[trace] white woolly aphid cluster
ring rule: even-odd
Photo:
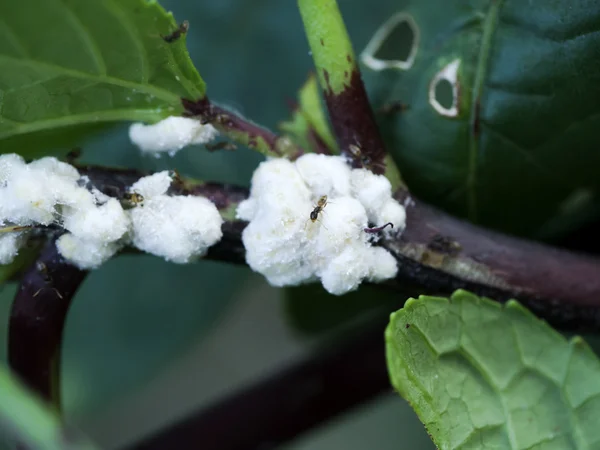
[[[132,124],[129,130],[129,136],[131,141],[144,153],[158,156],[162,153],[168,153],[171,157],[178,151],[190,145],[199,145],[208,143],[214,140],[219,134],[215,127],[209,124],[203,124],[197,119],[175,116],[171,116],[157,123],[150,125],[145,125],[141,123]]]
[[[394,224],[393,233],[405,228],[405,208],[392,198],[391,185],[388,180],[365,169],[351,169],[343,157],[309,154],[301,157],[295,162],[284,159],[272,159],[262,163],[253,174],[250,198],[239,204],[237,217],[250,222],[242,235],[246,253],[246,260],[253,270],[263,274],[273,286],[291,286],[320,279],[325,289],[332,294],[340,295],[356,289],[363,280],[378,281],[394,277],[397,272],[396,259],[383,248],[372,246],[372,235],[364,231],[369,223],[379,226],[389,222]],[[316,221],[311,221],[309,216],[319,198],[327,195],[328,202]],[[391,232],[389,227],[383,232]]]
[[[133,245],[139,249],[177,263],[186,263],[203,256],[208,248],[220,240],[222,219],[214,204],[205,198],[194,196],[170,196],[166,194],[172,181],[170,173],[166,171],[142,178],[131,187],[131,191],[143,195],[143,203],[125,211],[120,202],[88,186],[90,180],[81,176],[75,168],[52,157],[47,157],[27,164],[18,154],[0,155],[0,227],[13,226],[58,225],[68,231],[57,240],[57,247],[62,256],[82,269],[96,268],[110,258],[125,245]],[[10,264],[27,238],[28,231],[0,233],[0,264]]]

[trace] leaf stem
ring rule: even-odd
[[[388,177],[393,180],[397,188],[401,184],[397,169],[389,159],[386,161],[386,149],[374,117],[356,60],[350,39],[336,1],[332,0],[298,0],[298,5],[317,72],[320,85],[323,91],[331,122],[340,151],[352,159],[354,167],[366,167],[378,174],[386,172],[386,162],[388,163]],[[361,157],[357,158],[349,149],[351,145],[360,148]],[[367,167],[363,163],[366,156],[370,162]]]
[[[34,227],[32,226],[25,226],[11,225],[13,226],[9,226],[0,228],[0,233],[9,233],[22,231],[31,229]]]
[[[357,68],[354,51],[336,0],[298,0],[298,4],[310,48],[320,84],[323,89],[328,91],[333,95],[338,95],[350,87],[350,76]]]
[[[253,149],[266,156],[275,157],[286,157],[295,158],[304,152],[301,148],[297,147],[289,138],[281,136],[244,118],[237,114],[213,103],[206,97],[196,101],[181,99],[186,116],[199,118],[203,123],[210,123],[223,134],[235,142]]]
[[[72,300],[77,290],[87,275],[87,271],[82,271],[67,263],[59,254],[52,238],[40,254],[37,260],[24,274],[12,306],[9,322],[8,345],[8,360],[11,367],[30,388],[49,401],[60,411],[61,407],[60,388],[60,358],[64,324]]]

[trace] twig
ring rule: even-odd
[[[407,227],[401,234],[383,239],[379,243],[391,251],[398,260],[399,271],[396,278],[385,283],[385,287],[402,290],[411,285],[415,294],[449,294],[459,288],[464,288],[499,301],[514,297],[560,328],[587,328],[600,329],[600,259],[505,235],[481,228],[450,216],[423,203],[409,198],[404,190],[399,190],[396,198],[407,206]],[[207,258],[243,264],[245,260],[241,235],[246,223],[234,219],[235,206],[248,195],[247,189],[235,186],[181,179],[173,188],[174,193],[205,196],[214,202],[226,219],[223,227],[224,239],[209,250]],[[94,186],[106,194],[119,197],[144,173],[136,171],[86,166],[78,168],[81,173],[87,175]],[[401,307],[404,299],[399,299],[397,307]]]
[[[380,174],[385,172],[384,160],[386,156],[385,146],[378,129],[355,58],[354,51],[336,2],[332,0],[298,0],[298,4],[313,57],[321,87],[323,91],[332,126],[341,152],[352,158],[352,154],[349,150],[349,145],[357,145],[363,154],[369,158],[373,164],[370,168],[373,172]],[[360,161],[354,161],[354,167],[361,167]]]
[[[385,361],[383,333],[388,317],[383,320],[378,320],[374,327],[349,340],[318,354],[306,358],[283,371],[263,380],[195,414],[191,417],[154,435],[130,447],[129,450],[161,450],[175,448],[182,450],[198,448],[198,442],[204,450],[265,450],[278,448],[301,433],[373,398],[391,389],[389,383]]]
[[[182,98],[182,104],[185,110],[185,115],[189,117],[196,117],[204,123],[210,123],[222,133],[233,141],[258,151],[266,156],[280,157],[285,156],[293,156],[303,152],[289,139],[281,136],[244,118],[233,112],[214,104],[206,96],[197,101]]]
[[[60,389],[59,378],[61,347],[65,320],[70,305],[75,293],[87,274],[64,261],[57,251],[54,240],[50,240],[40,254],[36,262],[25,273],[14,300],[10,316],[8,339],[8,360],[11,367],[28,386],[60,410]]]
[[[57,250],[51,238],[34,264],[24,273],[12,307],[9,325],[8,359],[13,370],[33,389],[60,409],[59,370],[63,329],[67,314],[75,293],[87,274],[64,261]],[[224,215],[230,215],[236,204],[247,196],[247,190],[228,185],[195,182],[179,179],[172,186],[173,193],[185,195],[202,195],[210,199]],[[135,170],[81,166],[79,172],[88,177],[91,185],[108,195],[121,199],[132,184],[145,174]],[[245,223],[233,220],[223,223],[223,239],[209,250],[208,257],[242,264],[245,260],[245,254],[239,238]],[[47,229],[50,237],[56,235],[56,230]]]
[[[0,233],[9,233],[22,231],[31,229],[34,227],[32,226],[23,226],[11,225],[13,226],[1,227],[0,228]]]
[[[394,285],[401,285],[409,280],[427,294],[443,293],[447,294],[458,288],[466,288],[500,301],[515,297],[541,317],[564,329],[585,329],[600,330],[600,258],[585,255],[506,235],[479,227],[448,215],[419,201],[407,200],[407,226],[400,238],[384,240],[384,245],[398,257],[400,270]]]
[[[552,324],[564,329],[600,329],[600,259],[574,253],[488,231],[451,217],[422,203],[408,199],[405,190],[400,190],[398,199],[407,205],[408,224],[402,234],[379,241],[397,257],[399,269],[397,277],[381,286],[401,292],[396,308],[403,306],[407,291],[413,294],[449,294],[460,287],[500,301],[516,298]],[[253,448],[254,443],[283,442],[311,426],[375,395],[387,387],[382,342],[375,339],[364,352],[356,349],[361,343],[352,344],[342,360],[329,356],[297,366],[280,377],[287,382],[298,383],[304,377],[315,379],[329,373],[338,384],[349,373],[371,365],[367,361],[377,361],[377,368],[346,385],[326,386],[323,396],[307,398],[294,413],[294,424],[289,424],[281,409],[286,390],[285,383],[276,378],[212,409],[202,417],[203,442],[215,435],[218,448]],[[56,399],[54,371],[67,307],[84,274],[60,260],[53,245],[49,245],[39,259],[45,265],[52,280],[50,285],[38,265],[27,272],[15,303],[10,325],[9,352],[11,364],[26,381],[45,396]],[[247,190],[239,187],[191,181],[179,178],[172,188],[174,193],[199,194],[212,199],[222,212],[231,210],[247,196]],[[108,195],[121,196],[143,173],[135,171],[86,166],[78,169],[88,176],[92,185]],[[240,236],[246,224],[230,217],[223,225],[224,238],[209,250],[206,258],[240,264],[246,260]],[[184,424],[153,443],[143,444],[137,448],[160,448],[156,442],[168,442],[167,448],[178,448],[179,439],[189,439],[191,428]],[[223,428],[230,431],[233,423],[237,428],[237,432],[220,435],[221,419],[225,420]],[[380,340],[383,322],[373,335]],[[262,395],[273,396],[273,403],[265,403]],[[357,391],[357,386],[364,386],[371,391]],[[248,407],[252,406],[252,415],[244,415]],[[341,373],[332,367],[343,367]]]

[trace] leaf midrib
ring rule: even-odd
[[[30,59],[25,59],[14,57],[7,55],[0,55],[0,61],[4,61],[8,63],[24,65],[37,69],[42,69],[51,70],[63,75],[84,80],[93,81],[97,83],[104,83],[139,91],[145,93],[150,94],[164,101],[175,104],[179,102],[178,96],[166,90],[154,86],[150,84],[145,84],[116,78],[109,75],[97,75],[90,73],[84,72],[74,69],[62,67],[51,63]]]
[[[38,120],[30,122],[16,122],[9,119],[5,119],[0,116],[0,123],[7,122],[14,124],[14,128],[0,133],[0,140],[21,134],[31,133],[48,129],[79,125],[89,123],[127,121],[132,121],[153,122],[162,119],[164,116],[163,112],[166,108],[141,109],[143,108],[133,108],[131,109],[113,109],[105,111],[92,112],[47,119]]]
[[[469,121],[470,133],[468,148],[468,165],[466,186],[467,186],[467,203],[468,216],[471,221],[477,222],[477,200],[476,195],[477,167],[479,148],[479,135],[476,135],[474,131],[477,126],[476,122],[479,120],[479,108],[484,82],[488,67],[489,52],[492,45],[493,37],[497,27],[499,13],[504,3],[504,0],[490,0],[490,4],[483,25],[483,32],[481,45],[479,51],[473,87],[473,94]]]

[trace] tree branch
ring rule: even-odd
[[[60,357],[64,326],[69,308],[77,290],[89,272],[80,270],[66,262],[60,255],[55,245],[56,229],[48,228],[48,241],[35,262],[23,274],[21,282],[13,303],[9,324],[8,349],[8,359],[11,367],[29,387],[60,410]],[[219,210],[226,213],[247,196],[247,190],[229,185],[196,182],[177,178],[171,188],[173,194],[188,195],[202,195],[213,201]],[[81,165],[79,172],[88,177],[92,185],[107,195],[121,199],[132,184],[146,174],[133,170]],[[223,223],[223,239],[209,250],[208,257],[241,264],[245,260],[240,238],[244,223],[237,221]]]
[[[425,204],[409,198],[404,190],[400,190],[396,198],[407,206],[407,226],[402,234],[383,240],[382,244],[397,257],[399,268],[397,277],[384,283],[382,287],[403,292],[396,308],[403,306],[407,291],[417,294],[449,294],[460,287],[500,301],[516,298],[553,325],[565,329],[600,329],[600,259],[514,238],[480,228],[449,216]],[[171,447],[204,430],[203,443],[213,435],[219,448],[258,448],[259,444],[284,442],[311,426],[384,391],[388,386],[381,333],[385,318],[372,334],[342,348],[336,353],[318,357],[316,361],[306,361],[200,415],[199,421],[187,422],[161,437],[142,444],[137,448],[160,448],[157,443],[167,442]],[[57,372],[62,332],[68,308],[77,288],[85,277],[85,273],[65,263],[58,255],[54,243],[50,241],[35,265],[26,272],[13,307],[9,334],[9,359],[12,366],[26,382],[45,397],[58,404]],[[177,177],[171,188],[174,194],[203,195],[212,200],[222,212],[230,211],[248,195],[246,188],[187,180]],[[85,166],[78,168],[82,174],[88,176],[92,185],[108,195],[120,198],[135,181],[147,174],[132,170]],[[232,215],[223,224],[224,238],[209,250],[207,258],[240,264],[244,264],[245,256],[241,235],[246,223],[232,219]],[[292,419],[284,411],[297,388],[308,385],[304,378],[324,383],[319,395],[302,394]],[[359,368],[360,372],[346,385],[341,379]],[[234,425],[239,432],[220,435]],[[261,405],[260,414],[256,411],[257,403]]]
[[[182,450],[197,448],[199,442],[204,450],[265,450],[277,448],[305,431],[330,419],[340,413],[363,403],[391,389],[388,378],[385,360],[383,330],[388,322],[386,318],[379,318],[371,328],[333,347],[310,356],[291,366],[202,410],[183,421],[131,446],[128,450],[159,450],[175,448]]]
[[[278,135],[269,130],[250,121],[233,112],[214,104],[206,96],[199,100],[195,101],[187,99],[182,99],[182,104],[185,110],[185,115],[189,117],[196,117],[204,123],[210,123],[227,137],[240,144],[256,150],[266,156],[280,157],[285,156],[294,157],[304,152],[289,139]]]
[[[399,238],[387,241],[383,244],[399,258],[400,270],[394,284],[401,285],[409,281],[421,287],[419,294],[450,293],[457,288],[465,288],[500,301],[515,297],[539,316],[564,329],[600,329],[600,259],[594,257],[552,247],[539,243],[505,235],[479,227],[451,216],[418,201],[405,201],[407,205],[407,228]]]
[[[415,295],[426,293],[447,295],[460,288],[468,289],[479,295],[490,297],[499,301],[516,298],[543,318],[562,329],[600,329],[600,259],[505,235],[476,226],[451,216],[410,197],[404,189],[400,189],[395,197],[407,206],[407,227],[402,233],[381,242],[398,260],[399,270],[396,278],[383,283],[384,287],[405,291],[410,286]],[[204,195],[216,203],[221,211],[230,210],[248,195],[246,189],[229,185],[182,180],[173,187],[175,193]],[[231,213],[223,226],[224,239],[210,249],[207,258],[237,263],[245,263],[241,233],[247,223],[233,220]],[[144,173],[87,166],[79,170],[88,176],[95,186],[108,195],[120,195]],[[404,299],[399,299],[398,307],[402,306]]]
[[[313,57],[318,76],[340,151],[352,159],[354,167],[364,167],[364,157],[369,159],[368,167],[375,173],[381,174],[385,172],[384,160],[386,156],[386,150],[373,114],[355,57],[352,45],[336,2],[332,0],[298,0],[298,4]],[[360,150],[363,159],[359,158],[350,150],[350,146],[357,146]]]
[[[62,337],[67,313],[75,293],[88,273],[65,262],[56,249],[54,239],[50,239],[34,264],[25,272],[13,303],[9,322],[8,345],[8,360],[11,367],[28,386],[60,410],[60,387],[59,378]]]

